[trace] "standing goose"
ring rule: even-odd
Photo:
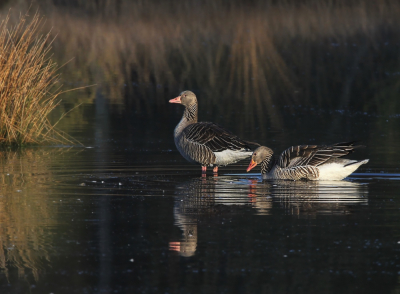
[[[234,163],[251,156],[252,151],[249,145],[260,145],[242,140],[230,132],[218,125],[210,122],[198,122],[198,104],[196,96],[192,91],[183,91],[179,96],[173,99],[169,100],[169,103],[177,103],[182,104],[185,108],[182,118],[174,130],[174,140],[177,148],[183,157],[192,163],[196,163],[202,165],[202,174],[205,175],[208,166],[214,166],[213,172],[217,174],[219,166],[223,166]]]
[[[367,163],[369,159],[359,161],[339,158],[353,152],[355,148],[362,146],[354,146],[354,142],[347,143],[339,143],[331,145],[305,145],[293,146],[283,151],[277,160],[275,160],[272,149],[264,146],[261,146],[254,151],[251,161],[247,169],[248,172],[258,164],[261,164],[261,171],[263,179],[302,180],[300,179],[315,180],[342,180],[353,172],[361,165]]]

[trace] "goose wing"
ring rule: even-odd
[[[250,145],[254,144],[253,143],[242,140],[238,137],[220,126],[216,124],[208,122],[202,122],[189,125],[184,129],[183,134],[187,140],[193,143],[202,145],[207,147],[214,152],[218,152],[226,150],[237,150],[246,149],[250,150],[249,144]]]
[[[353,152],[355,148],[362,147],[360,146],[354,146],[354,142],[345,142],[343,143],[338,143],[331,145],[303,145],[293,146],[283,151],[279,158],[278,163],[281,168],[304,166],[306,165],[313,166],[318,166],[325,163],[329,160],[335,158],[341,157]]]

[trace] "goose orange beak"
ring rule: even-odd
[[[181,96],[179,96],[170,100],[169,99],[169,103],[181,103]]]
[[[252,169],[258,164],[252,159],[247,169],[247,173],[248,172]]]

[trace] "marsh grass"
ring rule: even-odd
[[[228,82],[223,85],[229,90],[234,87],[236,91],[254,89],[255,92],[272,88],[274,79],[290,83],[292,78],[285,52],[289,51],[295,56],[304,51],[303,46],[293,46],[300,41],[305,45],[315,42],[331,42],[344,41],[362,34],[372,41],[386,28],[397,26],[400,22],[397,17],[400,12],[400,4],[396,1],[348,1],[306,1],[253,1],[253,5],[242,7],[234,1],[232,5],[225,5],[223,1],[203,1],[196,6],[197,1],[187,1],[184,5],[179,1],[167,1],[163,2],[151,1],[144,2],[118,1],[76,1],[77,4],[65,7],[56,6],[49,2],[42,6],[49,16],[50,22],[59,33],[54,45],[57,55],[67,56],[67,52],[76,52],[75,59],[69,66],[75,67],[74,63],[88,67],[94,77],[96,69],[103,70],[96,75],[121,86],[128,80],[141,84],[158,84],[171,87],[178,87],[183,84],[194,87],[218,86],[218,78]],[[82,15],[79,10],[88,13]]]
[[[322,1],[310,0],[262,1],[254,0],[247,3],[239,1],[124,1],[95,0],[66,2],[42,0],[38,5],[57,37],[52,45],[55,58],[61,64],[74,57],[65,67],[63,77],[85,84],[99,83],[105,96],[112,101],[150,117],[165,108],[168,98],[187,88],[197,92],[201,101],[200,111],[207,109],[211,117],[225,113],[222,124],[227,125],[236,120],[236,115],[229,115],[238,111],[245,113],[240,128],[252,128],[269,124],[281,130],[285,123],[274,107],[278,105],[303,105],[344,109],[354,106],[357,111],[378,111],[391,112],[400,107],[393,96],[384,98],[396,104],[385,109],[381,106],[391,104],[381,102],[373,85],[383,81],[388,68],[395,73],[400,64],[395,43],[399,41],[400,13],[400,3],[395,0],[352,0]]]
[[[59,103],[58,97],[61,92],[58,82],[59,77],[56,63],[52,61],[50,53],[52,41],[50,32],[43,35],[39,33],[42,21],[38,13],[31,17],[24,15],[20,17],[16,25],[10,28],[8,15],[0,24],[0,143],[7,144],[16,144],[20,145],[32,143],[40,143],[44,141],[57,142],[64,142],[69,140],[55,129],[54,125],[48,120],[48,115]]]
[[[146,97],[155,97],[156,106],[164,107],[166,102],[165,96],[183,89],[201,89],[206,97],[220,97],[220,99],[209,99],[206,103],[215,105],[232,101],[233,96],[245,110],[255,109],[259,117],[264,112],[271,117],[272,106],[282,100],[288,103],[324,103],[330,90],[321,87],[330,87],[334,79],[341,79],[352,58],[364,64],[378,53],[388,31],[397,32],[400,24],[400,4],[395,0],[367,1],[360,0],[338,1],[253,1],[249,4],[244,4],[239,1],[153,1],[75,1],[73,5],[59,5],[44,1],[41,7],[58,35],[53,47],[58,58],[74,55],[75,59],[67,67],[90,85],[91,80],[102,81],[109,99],[120,100],[130,96],[132,106],[139,111],[151,112],[152,106]],[[318,88],[318,101],[307,101],[316,83]],[[340,59],[332,61],[326,54],[340,54],[334,44],[341,44]],[[353,46],[344,47],[345,43],[358,43],[356,49],[361,48],[355,59]],[[306,94],[301,99],[292,93],[300,89]],[[231,103],[224,103],[223,107],[234,109]]]

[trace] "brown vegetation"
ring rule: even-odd
[[[282,129],[283,121],[272,106],[280,103],[308,105],[344,109],[357,102],[358,109],[388,111],[379,105],[386,105],[375,94],[373,85],[382,82],[387,66],[400,63],[398,57],[390,55],[387,50],[383,55],[381,45],[386,42],[389,34],[395,37],[400,23],[400,4],[394,0],[367,1],[357,0],[317,1],[313,0],[291,1],[251,1],[245,4],[239,1],[138,1],[83,1],[77,0],[70,3],[63,1],[41,1],[38,6],[47,19],[47,29],[53,27],[52,34],[58,34],[53,44],[55,57],[61,64],[73,58],[64,69],[63,79],[80,83],[84,85],[99,83],[106,97],[118,103],[126,102],[137,111],[145,111],[151,115],[156,107],[164,107],[167,99],[184,89],[201,90],[201,104],[216,113],[221,113],[221,106],[227,114],[241,109],[245,113],[253,113],[246,116],[242,125],[251,128],[261,124],[263,116],[268,117],[271,125]],[[229,124],[236,117],[227,115],[223,124]],[[384,99],[393,101],[396,90]],[[352,91],[357,92],[357,97],[352,98]]]
[[[9,20],[7,16],[0,24],[0,118],[0,143],[15,144],[39,143],[44,141],[61,142],[66,140],[54,129],[54,125],[48,119],[48,115],[59,103],[57,98],[61,91],[56,85],[58,81],[58,77],[56,64],[50,59],[49,54],[51,47],[50,33],[39,35],[41,21],[39,15],[35,14],[31,20],[27,20],[27,15],[21,16],[18,23],[14,27],[9,28]]]
[[[396,1],[335,1],[335,6],[329,1],[294,1],[280,1],[275,4],[271,1],[254,1],[253,5],[243,7],[238,4],[230,5],[212,1],[203,1],[196,6],[197,1],[183,4],[179,1],[156,2],[104,1],[85,1],[73,8],[48,5],[43,6],[49,13],[49,21],[59,35],[54,45],[57,56],[69,56],[73,54],[75,59],[70,66],[80,71],[87,70],[86,74],[79,74],[82,78],[93,77],[107,81],[109,85],[118,85],[122,90],[126,81],[155,86],[160,85],[164,88],[221,88],[219,81],[224,81],[223,85],[224,91],[254,93],[263,93],[268,98],[274,81],[290,84],[293,76],[288,68],[287,55],[282,51],[289,50],[298,58],[298,50],[304,51],[304,48],[292,47],[294,39],[304,42],[320,42],[332,38],[337,41],[362,34],[372,39],[385,28],[399,24],[400,4]],[[79,8],[89,12],[89,16],[78,14]],[[134,87],[131,82],[126,87]],[[81,69],[77,69],[77,64],[81,65]]]

